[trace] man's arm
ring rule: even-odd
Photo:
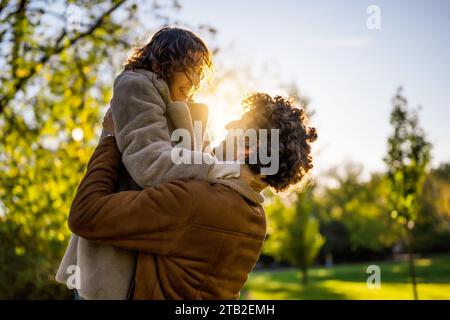
[[[117,148],[115,138],[110,136],[101,140],[90,160],[87,171],[78,189],[71,208],[69,218],[69,226],[72,232],[86,239],[123,248],[159,254],[167,254],[170,250],[188,223],[194,209],[193,198],[190,193],[185,182],[179,180],[164,184],[155,188],[147,188],[141,191],[129,191],[114,193],[115,185],[118,178],[118,170],[122,164],[120,152]]]

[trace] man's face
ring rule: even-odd
[[[245,113],[240,119],[232,121],[226,125],[227,133],[226,137],[214,151],[219,160],[224,161],[230,161],[243,160],[248,154],[250,149],[253,149],[249,144],[249,140],[247,136],[249,127],[249,120]]]

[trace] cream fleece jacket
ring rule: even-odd
[[[117,143],[124,164],[134,181],[141,187],[156,186],[166,181],[177,179],[205,179],[213,164],[187,164],[175,165],[171,158],[172,146],[170,135],[173,129],[178,128],[187,129],[193,138],[193,128],[191,116],[187,105],[182,102],[171,102],[169,89],[165,81],[156,78],[155,74],[143,69],[138,69],[134,71],[125,71],[116,78],[114,89],[114,93],[111,103],[112,114],[115,126]],[[182,145],[187,149],[191,149],[191,145]],[[212,158],[208,153],[204,155]]]
[[[165,81],[156,77],[152,72],[142,69],[123,71],[115,80],[111,109],[115,127],[118,147],[122,154],[122,160],[129,174],[140,187],[153,186],[175,179],[214,179],[222,177],[238,177],[239,167],[215,165],[214,160],[204,164],[174,164],[170,155],[173,147],[170,137],[171,132],[178,127],[193,132],[192,120],[203,121],[203,129],[206,129],[207,110],[196,109],[192,114],[199,118],[193,120],[187,104],[171,101],[169,89]],[[78,274],[79,285],[77,289],[81,297],[88,299],[126,299],[134,276],[137,253],[105,245],[100,245],[72,235],[56,276],[57,281],[64,284],[77,284],[73,275]],[[139,189],[136,186],[125,185],[125,181],[120,181],[119,190]],[[185,152],[200,152],[187,150],[192,146],[184,145]]]

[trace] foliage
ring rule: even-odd
[[[137,25],[137,3],[133,1],[116,0],[106,1],[2,1],[0,5],[0,63],[2,67],[0,91],[0,249],[0,298],[39,298],[62,297],[67,290],[53,281],[54,275],[67,243],[69,234],[66,219],[71,201],[98,136],[100,111],[109,103],[114,75],[118,70],[116,52],[127,52],[132,36],[132,31]],[[70,5],[80,9],[80,21],[71,28],[67,25]],[[157,18],[158,10],[153,8],[152,14]]]
[[[392,249],[403,237],[404,225],[391,218],[388,208],[387,200],[389,193],[389,182],[384,174],[372,174],[369,180],[363,181],[361,177],[361,167],[353,163],[349,163],[337,169],[331,171],[328,176],[331,180],[327,186],[315,187],[315,191],[308,192],[307,203],[320,225],[320,232],[326,240],[320,252],[320,259],[323,260],[328,255],[332,255],[335,261],[365,261],[377,258],[383,258],[392,256]],[[419,198],[420,209],[414,228],[415,246],[424,252],[444,252],[449,250],[450,226],[450,180],[448,174],[448,164],[443,164],[438,168],[431,171],[426,177],[424,191]],[[284,226],[285,221],[292,212],[284,208],[286,201],[268,194],[266,209],[269,222],[269,238],[265,246],[264,253],[270,255],[277,255],[276,251],[281,250],[282,234],[288,230]]]
[[[348,163],[339,169],[333,169],[329,174],[333,185],[323,190],[319,200],[320,210],[321,231],[327,239],[327,243],[324,248],[324,253],[339,254],[349,251],[354,253],[368,250],[374,252],[381,251],[392,246],[396,240],[398,232],[386,214],[385,199],[387,192],[387,186],[386,179],[374,173],[369,181],[361,181],[362,167],[352,163]]]
[[[414,234],[414,247],[422,252],[431,251],[450,251],[450,163],[440,165],[438,168],[432,170],[427,176],[424,183],[423,191],[418,200],[420,204],[419,212],[415,223]]]

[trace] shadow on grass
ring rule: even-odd
[[[383,283],[410,283],[408,262],[403,261],[401,262],[369,262],[362,264],[337,265],[332,268],[319,268],[311,269],[310,275],[313,280],[321,281],[326,280],[339,280],[349,282],[366,282],[368,275],[366,272],[368,265],[378,265],[381,270],[381,275]],[[416,272],[418,283],[450,283],[450,256],[441,256],[430,259],[428,258],[416,259]]]
[[[326,287],[322,286],[320,282],[312,282],[305,286],[300,283],[296,283],[285,281],[278,281],[262,276],[248,284],[244,289],[242,293],[242,299],[303,299],[307,300],[322,299],[320,300],[326,299],[333,300],[344,299],[347,297],[340,293],[335,292]]]

